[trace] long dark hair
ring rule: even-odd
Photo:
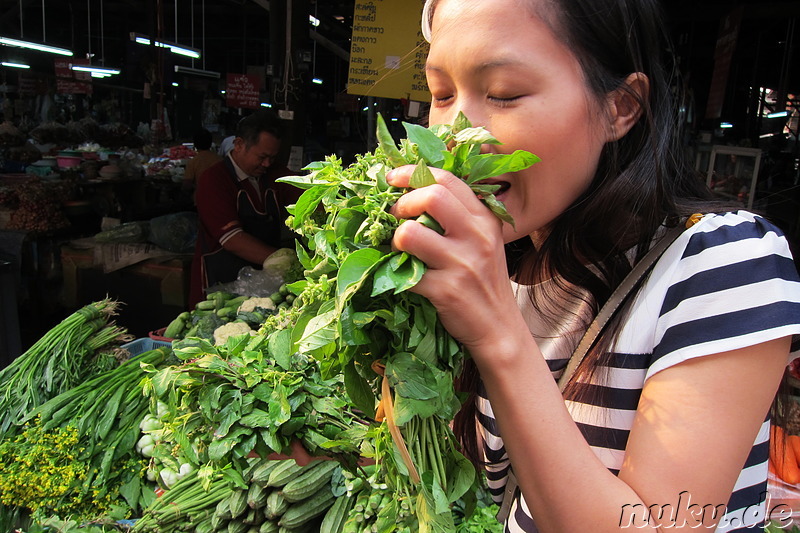
[[[634,264],[645,254],[662,223],[674,224],[689,214],[726,211],[736,207],[715,201],[701,180],[689,166],[685,151],[675,95],[681,84],[670,54],[669,39],[659,0],[542,0],[528,3],[530,7],[574,53],[580,62],[589,91],[600,102],[612,91],[630,89],[624,80],[632,73],[643,73],[649,79],[649,94],[644,98],[631,91],[643,110],[640,119],[626,135],[604,146],[595,176],[588,190],[552,223],[544,240],[535,247],[528,240],[515,242],[507,251],[511,275],[525,280],[539,280],[557,274],[546,293],[531,297],[536,310],[553,321],[564,311],[551,302],[561,301],[555,293],[581,297],[590,303],[595,314],[631,269],[632,263],[626,253],[635,250]],[[453,426],[467,456],[475,462],[480,456],[476,435],[474,402],[468,400]],[[603,366],[611,341],[619,329],[619,314],[579,368],[578,377]],[[468,362],[459,384],[461,389],[474,394],[479,381],[475,367]],[[578,387],[569,386],[564,395],[575,399],[582,394]],[[428,15],[430,21],[435,5],[432,1]]]

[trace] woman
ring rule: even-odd
[[[423,28],[431,43],[426,69],[432,97],[430,124],[451,123],[460,111],[505,144],[486,146],[485,151],[529,150],[542,160],[528,169],[489,180],[502,186],[497,195],[514,218],[515,226],[499,222],[465,184],[447,172],[433,169],[438,184],[407,192],[392,209],[397,218],[411,219],[426,211],[446,229],[443,236],[409,219],[396,232],[393,245],[422,259],[430,268],[414,290],[434,302],[447,329],[469,350],[480,377],[477,402],[478,422],[460,423],[465,446],[477,450],[497,500],[503,496],[510,464],[519,484],[507,524],[507,531],[615,531],[624,527],[680,531],[702,527],[725,531],[764,526],[770,406],[788,361],[792,336],[800,333],[800,288],[786,239],[779,230],[760,217],[715,203],[683,162],[667,72],[660,63],[662,25],[656,0],[427,0]],[[555,381],[594,315],[633,266],[665,230],[697,212],[704,214],[667,249],[633,300],[616,317],[562,394]],[[515,264],[509,284],[504,244],[528,242],[527,249]],[[406,187],[414,168],[400,167],[386,177],[393,186]]]

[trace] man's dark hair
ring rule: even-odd
[[[196,130],[193,137],[193,143],[195,150],[207,150],[211,148],[212,142],[212,136],[211,132],[203,128],[199,128],[201,129]]]
[[[276,113],[268,110],[261,110],[245,117],[238,122],[236,130],[236,136],[243,139],[248,147],[257,143],[262,132],[268,133],[280,140],[283,135],[283,126],[281,120]]]

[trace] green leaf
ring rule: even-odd
[[[376,137],[380,147],[391,163],[395,168],[407,164],[407,162],[398,148],[381,114],[377,114],[377,126]]]
[[[403,125],[407,133],[408,139],[416,145],[419,152],[427,164],[438,167],[444,160],[444,153],[448,150],[445,142],[432,130],[419,125],[404,122]]]
[[[318,184],[314,182],[312,175],[306,175],[302,176],[287,176],[276,179],[276,182],[289,184],[302,189],[308,189]],[[319,165],[311,164],[304,168],[304,170],[318,170],[324,167],[324,164],[320,162]]]
[[[469,159],[468,164],[470,169],[469,174],[466,180],[469,185],[478,181],[509,173],[521,171],[540,161],[540,157],[523,150],[518,150],[510,154],[480,154]]]
[[[222,478],[230,482],[236,487],[242,489],[246,489],[250,486],[245,482],[243,477],[241,473],[231,467],[228,467],[222,470]]]
[[[337,335],[337,318],[340,314],[334,309],[323,311],[322,307],[318,314],[309,320],[298,346],[299,350],[304,352],[311,351],[329,344],[335,340]],[[334,302],[329,301],[324,304],[325,309],[331,308]]]
[[[474,465],[460,453],[452,448],[449,454],[455,458],[455,463],[453,466],[453,471],[449,472],[448,477],[448,493],[447,498],[450,503],[454,502],[472,490],[476,480],[476,471]]]
[[[368,344],[370,340],[369,336],[362,329],[364,325],[363,321],[364,317],[364,313],[359,313],[355,312],[352,306],[349,305],[344,308],[338,321],[338,329],[340,341],[349,346],[356,346]],[[356,323],[356,319],[361,319],[362,323]]]
[[[459,111],[458,116],[454,119],[451,130],[454,135],[461,131],[472,127],[472,124],[463,112]]]
[[[423,361],[409,353],[399,353],[394,355],[387,361],[385,373],[397,394],[410,399],[427,400],[436,398],[439,394],[436,377],[433,372],[431,367]]]
[[[323,186],[319,185],[306,190],[300,197],[296,203],[294,209],[294,221],[293,226],[295,229],[301,227],[310,214],[314,212],[323,196],[330,190],[330,186]]]
[[[424,161],[419,161],[414,170],[410,179],[409,184],[410,187],[415,189],[435,184],[436,182],[435,178],[433,174],[425,163]]]
[[[344,380],[346,391],[354,406],[372,419],[375,415],[375,397],[373,392],[366,379],[359,374],[355,367],[355,363],[352,359],[343,369]]]
[[[142,483],[141,478],[137,475],[130,475],[128,480],[119,486],[119,492],[131,509],[135,510],[138,509],[139,502],[142,491]]]
[[[514,221],[513,219],[506,209],[504,204],[498,200],[494,195],[488,195],[482,198],[482,200],[492,212],[496,216],[501,220],[509,224],[514,228]]]
[[[251,413],[241,418],[238,422],[243,426],[253,428],[257,428],[270,427],[272,420],[268,412],[261,409],[255,408]]]
[[[489,131],[482,127],[468,127],[463,129],[462,129],[455,134],[455,142],[458,144],[469,144],[473,145],[492,144],[501,144]]]
[[[425,265],[418,259],[404,252],[399,253],[395,253],[386,261],[380,264],[376,270],[373,279],[373,288],[371,296],[376,296],[391,290],[395,294],[408,290],[417,284],[421,279],[425,271]]]
[[[351,297],[355,294],[370,277],[373,270],[381,261],[386,255],[379,250],[372,248],[365,248],[351,253],[341,264],[337,277],[337,291],[336,306],[340,313]]]
[[[268,343],[268,350],[270,357],[272,357],[279,367],[285,370],[291,370],[292,340],[292,329],[277,330],[277,331],[270,335]]]

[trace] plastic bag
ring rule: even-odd
[[[150,223],[146,221],[137,221],[120,224],[101,232],[95,235],[95,241],[102,243],[144,243],[148,241],[150,234]]]
[[[166,250],[177,253],[190,253],[194,251],[198,227],[198,215],[193,212],[179,212],[150,219],[150,232],[149,241]]]

